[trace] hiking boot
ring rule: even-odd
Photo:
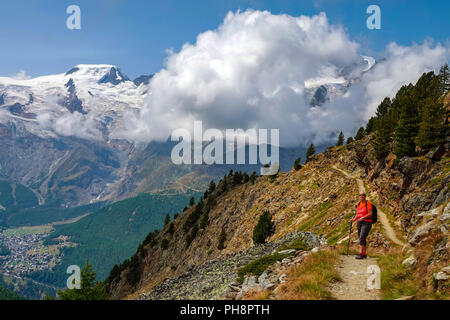
[[[362,255],[360,254],[356,256],[355,259],[365,259],[368,257],[366,255]]]

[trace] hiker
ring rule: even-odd
[[[368,257],[366,255],[367,243],[366,239],[372,227],[372,221],[371,216],[372,218],[373,209],[372,204],[366,200],[366,194],[363,190],[359,195],[360,200],[356,207],[357,211],[356,215],[350,222],[358,221],[357,224],[358,235],[360,247],[360,254],[356,256],[356,259],[364,259]]]

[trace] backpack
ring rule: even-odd
[[[370,219],[372,220],[372,223],[377,223],[378,218],[377,213],[377,207],[373,204],[371,202],[372,208],[372,215]],[[367,210],[367,204],[368,200],[367,199],[365,203],[366,208]]]
[[[377,209],[375,205],[371,203],[372,207],[372,215],[371,217],[372,223],[377,223]],[[365,204],[367,210],[367,200],[365,203]]]

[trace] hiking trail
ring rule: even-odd
[[[369,257],[366,259],[360,260],[356,260],[354,255],[341,255],[339,259],[340,259],[338,266],[338,271],[343,281],[333,283],[329,288],[334,299],[341,300],[380,300],[380,290],[375,289],[369,290],[367,285],[367,281],[370,275],[367,273],[369,266],[373,265],[377,266],[376,259]]]
[[[398,245],[403,246],[405,245],[405,243],[397,237],[394,230],[390,224],[388,219],[385,213],[378,207],[378,219],[381,223],[385,232],[387,237],[393,242]],[[335,166],[333,166],[333,168],[348,177],[356,180],[358,185],[359,191],[364,191],[370,197],[370,193],[365,190],[364,184],[362,179],[358,178],[343,170]]]
[[[334,298],[338,300],[380,300],[380,290],[375,289],[369,290],[367,284],[368,276],[369,278],[368,268],[372,265],[378,266],[375,258],[368,257],[367,259],[361,260],[356,260],[354,255],[341,255],[339,258],[338,271],[342,279],[342,281],[334,283],[329,288]],[[388,239],[398,245],[403,246],[406,244],[398,238],[389,222],[388,218],[384,212],[378,208],[378,219],[382,226]],[[348,177],[356,180],[359,191],[364,191],[370,198],[370,193],[366,191],[363,180],[333,165],[333,168]]]

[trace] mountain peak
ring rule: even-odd
[[[116,85],[120,83],[125,81],[129,81],[129,78],[124,74],[123,74],[117,66],[105,64],[79,64],[73,68],[68,71],[64,76],[69,76],[77,78],[85,78],[96,79],[96,82],[100,84],[110,83]]]
[[[125,75],[121,73],[119,69],[115,67],[111,67],[108,73],[103,76],[98,82],[99,84],[110,83],[114,85],[116,85],[120,83],[125,81],[129,81],[129,78]]]

